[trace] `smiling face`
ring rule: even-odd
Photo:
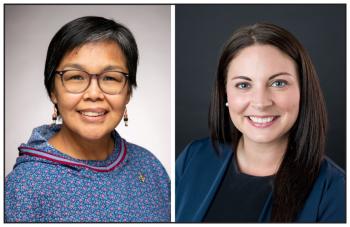
[[[128,85],[127,83],[120,94],[112,95],[107,94],[101,91],[96,78],[91,79],[90,85],[84,92],[77,94],[67,92],[63,86],[60,76],[56,74],[54,90],[51,94],[52,101],[58,105],[58,109],[61,115],[63,122],[63,127],[79,137],[88,140],[97,140],[105,137],[109,135],[119,123],[125,111],[125,107],[129,100]],[[128,73],[125,57],[120,48],[115,42],[107,41],[86,43],[82,46],[73,50],[64,56],[59,65],[56,71],[71,70],[83,70],[91,74],[97,74],[107,71],[111,71],[115,70]]]
[[[279,142],[286,139],[289,131],[294,124],[298,116],[299,111],[300,91],[296,64],[292,59],[277,48],[271,45],[252,45],[241,50],[231,61],[228,67],[226,89],[228,105],[230,116],[233,123],[242,134],[245,141],[249,141],[257,143],[268,143]]]

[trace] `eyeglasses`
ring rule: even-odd
[[[55,73],[59,75],[61,78],[62,83],[67,92],[77,94],[86,91],[89,86],[91,82],[91,77],[96,77],[98,84],[99,88],[105,93],[113,95],[121,93],[126,83],[128,78],[128,74],[118,71],[109,71],[103,72],[99,74],[90,74],[84,71],[80,70],[66,70],[62,71],[56,71]]]

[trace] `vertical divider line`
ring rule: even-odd
[[[175,6],[173,3],[171,6],[171,221],[175,223]]]

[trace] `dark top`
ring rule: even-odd
[[[273,176],[264,176],[262,177],[249,175],[241,173],[237,165],[235,156],[234,155],[226,171],[223,179],[205,216],[202,222],[258,222],[261,211],[270,193],[272,192]]]
[[[175,184],[175,222],[202,222],[204,217],[208,210],[221,183],[235,152],[231,144],[227,144],[219,143],[220,154],[213,149],[213,144],[209,137],[204,139],[196,140],[187,146],[177,159],[175,170],[176,177]],[[295,220],[295,222],[303,223],[320,222],[346,222],[346,181],[345,172],[326,156],[322,162],[318,177],[314,181],[313,186]],[[272,206],[272,193],[270,193],[260,213],[258,222],[270,222]],[[245,196],[244,200],[245,204],[250,197]]]

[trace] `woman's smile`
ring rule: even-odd
[[[90,123],[100,123],[104,122],[107,117],[108,112],[106,109],[102,108],[87,108],[85,109],[84,109],[77,111],[80,115],[81,119],[85,122]]]
[[[271,126],[277,121],[279,117],[278,115],[263,116],[251,115],[253,116],[248,116],[246,117],[248,121],[253,127],[260,128],[267,128]]]

